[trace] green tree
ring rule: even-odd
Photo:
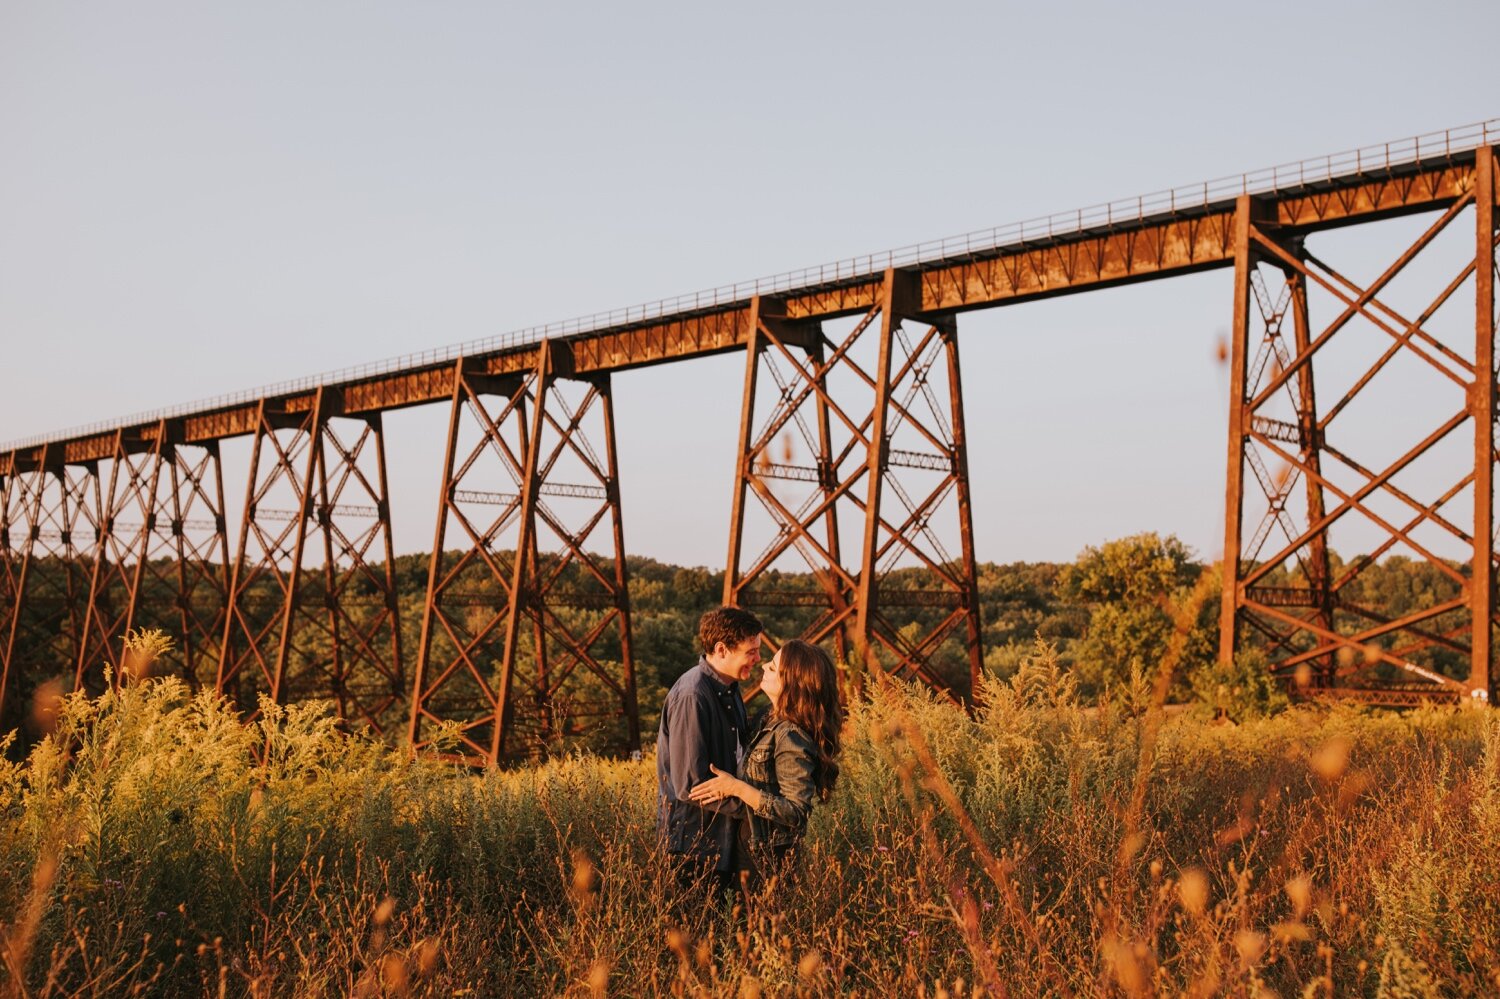
[[[1096,694],[1107,687],[1127,683],[1133,671],[1150,677],[1162,662],[1175,631],[1173,612],[1186,601],[1203,568],[1194,561],[1192,550],[1174,536],[1144,533],[1086,548],[1059,576],[1058,585],[1063,599],[1089,606],[1091,615],[1086,632],[1073,649],[1077,678],[1087,693]],[[1175,694],[1186,693],[1185,677],[1212,661],[1214,648],[1213,621],[1216,601],[1204,600],[1176,668]]]

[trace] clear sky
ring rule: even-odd
[[[1489,0],[1348,3],[574,4],[315,2],[93,4],[0,0],[0,437],[3,441],[559,319],[1500,115],[1493,59],[1500,7]],[[987,560],[1070,559],[1085,545],[1145,529],[1175,533],[1210,558],[1220,547],[1226,379],[1214,352],[1229,323],[1230,274],[1220,272],[962,316],[978,556]],[[640,555],[719,567],[724,557],[742,359],[734,355],[622,374],[616,384],[627,542]],[[445,413],[434,407],[393,415],[388,426],[397,549],[417,552],[429,545]],[[1377,272],[1413,230],[1338,238],[1332,245]]]

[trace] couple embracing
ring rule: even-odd
[[[699,623],[700,660],[670,689],[662,712],[657,743],[658,799],[657,834],[676,862],[684,886],[707,886],[725,892],[745,879],[757,881],[777,872],[800,841],[815,801],[827,799],[837,778],[840,729],[843,718],[834,663],[824,650],[800,640],[788,641],[763,668],[759,686],[771,706],[750,720],[740,686],[762,662],[763,624],[754,614],[736,607],[720,607],[705,614]]]

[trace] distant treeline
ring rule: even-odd
[[[985,668],[1003,679],[1012,676],[1038,640],[1050,643],[1087,698],[1150,672],[1168,646],[1174,602],[1181,603],[1206,569],[1176,537],[1142,534],[1088,548],[1071,563],[1028,562],[978,565]],[[723,573],[633,556],[627,561],[639,698],[648,723],[666,687],[695,660],[696,621],[723,593]],[[33,563],[8,706],[9,721],[36,683],[49,676],[70,676],[78,653],[69,636],[68,614],[82,612],[92,565],[47,559]],[[1216,592],[1198,606],[1197,622],[1178,665],[1174,697],[1215,700],[1222,711],[1250,711],[1276,694],[1263,680],[1264,659],[1255,658],[1256,635],[1247,635],[1245,660],[1228,673],[1216,664],[1218,602]],[[1387,620],[1453,598],[1459,586],[1434,566],[1397,556],[1368,566],[1340,592],[1343,599]],[[162,629],[177,639],[176,666],[183,669],[190,654],[196,661],[197,683],[213,684],[220,634],[183,635],[175,562],[149,563],[136,627]],[[429,572],[429,557],[415,553],[395,559],[394,580],[402,651],[408,682],[417,661]],[[293,675],[327,658],[332,641],[325,620],[325,577],[320,570],[304,570],[293,643]],[[280,585],[269,573],[255,580],[241,603],[248,628],[235,639],[244,648],[244,634],[255,633],[271,648],[279,632]],[[471,607],[475,627],[504,602],[504,587],[477,559],[450,590]],[[340,583],[337,599],[355,622],[373,622],[384,609],[377,583],[385,568],[380,565]],[[961,691],[968,685],[961,629],[932,656],[935,670]],[[765,608],[763,615],[773,636],[794,636],[819,612],[815,606]],[[576,563],[562,569],[552,588],[574,596],[603,596],[603,587]],[[1436,646],[1409,657],[1422,665],[1455,676],[1464,676],[1468,664],[1455,652]],[[558,618],[581,635],[604,611],[586,599],[554,608]],[[197,581],[188,600],[201,622],[212,621],[220,599],[197,571],[186,574]],[[771,573],[761,583],[762,592],[816,592],[812,574]],[[888,609],[895,626],[930,627],[944,610],[901,606]],[[883,590],[921,588],[929,577],[919,570],[895,570],[882,580]],[[595,658],[613,664],[622,656],[612,628],[593,647]],[[258,681],[248,670],[236,699],[252,707]],[[1304,585],[1293,571],[1279,570],[1264,581],[1268,585]],[[435,634],[433,657],[452,657],[454,649],[446,634]],[[397,691],[401,700],[385,709],[393,721],[409,710],[406,691]],[[503,630],[492,633],[483,654],[495,659]],[[1332,554],[1333,578],[1341,576],[1347,562]],[[1346,627],[1369,626],[1346,614]],[[388,630],[372,644],[389,647]],[[1428,626],[1439,632],[1445,623],[1441,617]],[[384,682],[379,676],[362,680],[367,686]],[[529,634],[523,637],[523,653],[530,653]],[[509,553],[499,552],[499,562],[509,565]]]

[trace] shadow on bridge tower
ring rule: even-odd
[[[101,503],[97,462],[67,464],[60,446],[48,444],[30,461],[14,451],[8,458],[0,513],[0,603],[7,611],[0,634],[0,732],[20,726],[26,721],[33,692],[44,681],[67,683],[82,646],[89,591],[90,568],[100,545]]]
[[[159,628],[173,637],[175,645],[152,668],[156,673],[181,676],[193,689],[214,683],[225,617],[228,562],[218,442],[195,445],[180,444],[181,423],[162,420],[143,427],[116,430],[108,463],[108,488],[101,494],[99,543],[91,565],[83,631],[74,671],[74,686],[96,692],[104,689],[106,665],[114,683],[139,674],[139,666],[129,660],[124,639],[134,629]]]
[[[567,346],[543,340],[530,367],[494,373],[482,363],[458,360],[453,367],[449,426],[409,728],[413,748],[489,765],[577,746],[635,750],[640,744],[610,374],[575,375]]]
[[[796,319],[773,297],[752,301],[724,601],[760,612],[774,642],[796,637],[823,644],[851,667],[850,682],[857,686],[868,669],[921,682],[956,700],[969,699],[982,666],[982,651],[956,323],[952,317],[921,317],[918,274],[888,269],[874,305],[843,323]]]
[[[1469,188],[1371,281],[1357,281],[1309,249],[1295,218],[1279,217],[1273,206],[1243,195],[1236,206],[1234,310],[1223,598],[1220,621],[1221,659],[1253,645],[1265,653],[1274,674],[1310,696],[1397,704],[1493,698],[1495,400],[1496,150],[1480,147]],[[1399,555],[1415,565],[1422,587],[1392,613],[1390,593],[1378,594],[1381,559]],[[1425,258],[1466,247],[1458,272],[1434,275]],[[1374,540],[1362,553],[1331,542],[1347,526]]]
[[[67,463],[54,444],[41,447],[41,459],[31,468],[12,454],[4,481],[0,523],[0,604],[9,611],[0,640],[0,700],[8,725],[21,722],[37,685],[48,680],[97,693],[105,688],[107,668],[115,683],[129,670],[123,639],[132,628],[160,627],[177,641],[155,669],[183,677],[193,687],[212,682],[222,637],[227,559],[217,441],[188,447],[174,442],[179,426],[165,421],[142,428],[115,431],[109,455]]]
[[[406,698],[396,592],[382,421],[379,412],[345,416],[339,390],[325,387],[299,398],[307,404],[293,411],[284,400],[262,399],[257,406],[245,505],[233,567],[216,686],[253,720],[261,695],[278,704],[308,701],[327,702],[343,723],[384,732],[398,729]]]

